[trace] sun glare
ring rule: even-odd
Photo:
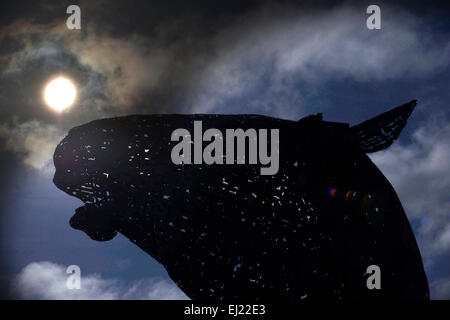
[[[75,100],[76,96],[76,89],[73,83],[68,79],[63,77],[59,77],[52,80],[46,85],[44,93],[44,98],[47,104],[53,109],[58,112],[60,112],[66,109],[72,105]]]

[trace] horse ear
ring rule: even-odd
[[[350,135],[352,140],[355,139],[359,144],[362,150],[366,153],[373,153],[384,149],[388,147],[396,140],[406,124],[407,120],[417,104],[417,100],[413,100],[408,103],[404,104],[370,119],[350,128]]]

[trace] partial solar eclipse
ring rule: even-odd
[[[72,105],[75,100],[76,96],[76,89],[73,83],[69,79],[60,76],[52,80],[46,85],[44,93],[44,98],[49,107],[58,112],[60,112],[66,109]]]

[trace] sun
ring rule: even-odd
[[[66,109],[72,105],[75,100],[76,96],[76,89],[74,84],[70,80],[64,77],[60,76],[48,82],[45,88],[44,93],[44,98],[49,107],[53,109],[58,112],[60,112]]]

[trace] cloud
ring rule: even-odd
[[[35,121],[55,122],[47,108],[36,108],[44,103],[35,94],[41,91],[36,88],[57,72],[68,73],[79,86],[78,103],[53,126],[65,132],[72,127],[94,119],[136,113],[239,113],[243,112],[263,114],[296,120],[305,114],[311,99],[319,95],[330,80],[349,79],[363,82],[420,77],[424,77],[449,66],[450,45],[445,34],[436,34],[427,25],[425,20],[418,18],[407,10],[390,5],[383,5],[383,26],[381,30],[368,30],[365,25],[366,14],[359,6],[341,5],[318,11],[300,6],[270,3],[240,13],[226,14],[221,20],[189,12],[166,19],[159,19],[143,30],[120,30],[113,20],[95,19],[84,25],[81,31],[71,32],[66,29],[63,15],[53,16],[40,23],[25,19],[15,21],[0,31],[0,41],[8,48],[0,52],[0,104],[5,110],[3,127],[16,114],[23,121]],[[15,139],[13,149],[29,152],[24,161],[35,168],[43,168],[41,152],[30,152],[23,142],[32,140],[34,136]],[[82,10],[89,10],[91,16],[101,9],[84,2]],[[28,123],[18,123],[9,131],[21,133]]]
[[[430,283],[430,287],[431,295],[432,299],[439,300],[450,300],[450,278],[441,278]]]
[[[114,109],[133,111],[140,104],[145,104],[147,112],[171,112],[179,110],[191,112],[237,112],[245,104],[247,111],[289,116],[289,110],[298,110],[305,102],[309,89],[299,90],[299,83],[306,83],[314,89],[322,87],[328,80],[350,78],[359,81],[379,81],[401,77],[422,77],[448,66],[450,47],[446,35],[438,36],[421,20],[404,9],[384,4],[383,10],[392,14],[383,15],[383,29],[378,31],[368,30],[365,25],[365,12],[358,6],[342,5],[318,11],[288,4],[266,4],[259,9],[231,16],[219,22],[190,13],[168,21],[159,21],[147,32],[113,33],[100,22],[91,21],[79,32],[67,32],[62,19],[56,19],[44,25],[20,21],[12,25],[2,34],[23,44],[5,59],[6,73],[17,72],[35,61],[49,61],[53,63],[65,53],[77,59],[77,68],[86,68],[101,85],[106,84],[106,102]],[[115,110],[104,110],[111,115]],[[211,33],[205,33],[203,29],[210,29]]]
[[[450,200],[447,193],[450,188],[450,143],[450,125],[448,120],[443,116],[436,115],[414,131],[411,142],[404,144],[397,142],[386,150],[372,154],[371,158],[389,180],[396,190],[408,217],[415,230],[416,237],[424,260],[424,264],[428,275],[432,275],[433,281],[430,286],[437,286],[432,293],[432,298],[450,297],[450,286],[448,280],[442,280],[442,275],[438,276],[433,275],[438,267],[437,261],[441,260],[445,263],[445,255],[449,253],[450,245]],[[445,271],[444,277],[450,275]]]
[[[171,51],[168,47],[165,51],[160,48],[156,48],[146,39],[136,35],[126,39],[113,37],[109,35],[100,36],[93,30],[90,36],[78,41],[67,41],[65,44],[70,51],[76,53],[81,64],[88,66],[94,72],[100,74],[105,77],[107,86],[110,96],[109,101],[115,106],[121,108],[130,109],[134,105],[145,102],[143,100],[147,93],[156,90],[160,87],[164,73],[171,69]]]
[[[116,279],[103,279],[100,274],[81,275],[81,289],[68,289],[66,285],[69,274],[66,273],[66,267],[50,262],[33,262],[24,267],[12,282],[12,292],[14,298],[25,299],[50,300],[117,300],[115,299],[134,300],[146,299],[153,300],[174,300],[187,299],[187,296],[177,287],[171,282],[167,280],[154,278],[144,279],[127,284]]]
[[[418,128],[412,135],[412,142],[408,144],[396,143],[385,151],[374,153],[371,158],[393,185],[404,205],[409,218],[418,222],[419,237],[424,250],[428,255],[432,255],[444,252],[450,248],[450,214],[449,210],[450,202],[447,192],[450,187],[450,163],[447,159],[450,159],[450,124],[445,120],[430,119],[425,125]]]
[[[439,39],[413,15],[391,6],[383,6],[384,11],[397,13],[383,20],[385,30],[374,32],[367,29],[360,7],[340,6],[317,12],[303,12],[296,7],[273,6],[240,18],[231,25],[221,29],[211,42],[215,55],[198,74],[198,88],[192,92],[195,96],[192,104],[195,112],[233,112],[241,109],[242,105],[260,112],[280,116],[295,116],[285,110],[297,112],[305,103],[310,92],[324,87],[329,80],[352,79],[360,82],[381,81],[397,78],[426,76],[448,66],[448,56],[450,52],[450,44],[445,38]],[[239,107],[230,107],[230,102]],[[299,89],[306,84],[307,88]]]
[[[69,32],[65,26],[64,15],[51,13],[60,11],[59,5],[42,20],[23,18],[0,29],[0,106],[2,113],[0,136],[6,143],[4,147],[16,153],[30,167],[46,172],[50,171],[52,151],[64,133],[73,126],[95,119],[134,113],[258,113],[296,120],[304,115],[310,104],[319,96],[323,99],[337,93],[326,85],[331,82],[347,80],[366,85],[363,90],[396,80],[402,90],[407,80],[407,92],[415,94],[413,82],[425,85],[422,93],[437,85],[435,79],[448,72],[450,49],[447,31],[443,30],[431,14],[412,14],[413,6],[382,5],[382,30],[368,30],[365,25],[365,7],[357,5],[333,5],[319,11],[308,7],[271,3],[240,11],[223,12],[218,16],[207,10],[203,14],[196,8],[169,17],[157,10],[141,10],[147,14],[131,16],[147,21],[134,21],[124,5],[119,11],[112,3],[107,6],[85,2],[81,7],[90,13],[82,16],[91,18],[79,32]],[[449,189],[449,127],[447,118],[439,119],[435,117],[416,130],[410,143],[396,143],[385,151],[370,156],[393,184],[414,227],[428,273],[434,268],[436,259],[450,250],[449,201],[445,191]],[[79,86],[79,99],[76,106],[57,120],[42,105],[40,97],[41,87],[56,72],[67,72]],[[441,297],[448,286],[443,275],[432,282]],[[351,98],[353,88],[350,84],[343,93]],[[345,115],[359,112],[359,104]],[[32,16],[43,16],[32,10]]]
[[[23,123],[18,123],[15,119],[14,124],[10,125],[4,123],[0,123],[0,138],[5,139],[5,148],[13,152],[22,156],[25,164],[35,169],[41,170],[45,174],[51,174],[53,170],[52,158],[55,146],[63,138],[64,133],[54,125],[46,124],[37,120],[28,121]]]

